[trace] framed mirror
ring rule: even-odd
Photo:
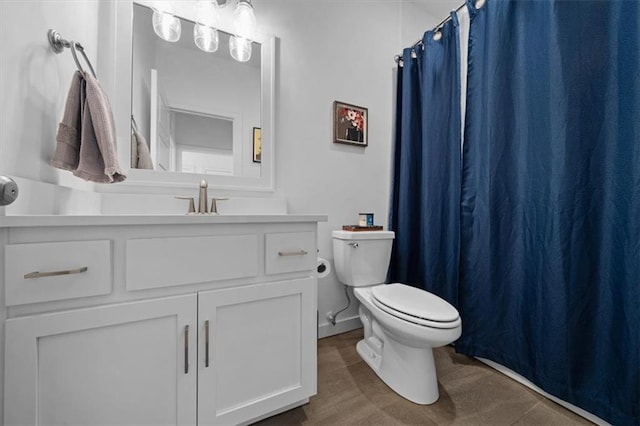
[[[275,38],[258,34],[252,45],[251,59],[246,62],[237,62],[229,55],[230,20],[223,19],[218,27],[219,49],[213,53],[200,50],[194,42],[195,1],[176,1],[176,15],[180,20],[183,33],[177,42],[168,42],[156,36],[152,23],[152,1],[116,1],[115,21],[116,91],[118,95],[116,114],[119,156],[122,165],[129,165],[128,177],[123,186],[191,187],[206,178],[211,188],[263,191],[273,191],[273,152],[274,140],[273,93],[275,70]],[[127,104],[122,93],[129,93]],[[256,158],[256,145],[260,153]]]

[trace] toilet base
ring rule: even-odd
[[[428,405],[437,401],[439,397],[437,379],[432,348],[415,348],[404,345],[385,336],[381,347],[365,338],[357,343],[356,348],[359,355],[386,384],[399,395],[417,404]]]

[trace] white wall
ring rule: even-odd
[[[0,173],[82,189],[92,189],[93,185],[72,176],[70,172],[58,170],[49,165],[55,146],[55,138],[58,124],[61,119],[70,82],[76,67],[69,49],[60,54],[55,54],[50,48],[47,39],[47,29],[52,28],[58,31],[64,38],[77,40],[85,47],[87,55],[97,70],[98,64],[97,47],[100,5],[98,1],[24,1],[2,0],[0,4]]]
[[[331,231],[357,222],[359,212],[374,212],[376,223],[387,227],[393,131],[395,76],[394,55],[399,53],[404,42],[401,38],[404,2],[353,0],[328,0],[320,2],[305,0],[253,0],[261,31],[279,36],[276,112],[276,182],[277,194],[288,199],[290,213],[324,213],[329,215],[329,222],[319,224],[319,256],[333,260]],[[335,100],[367,107],[369,116],[369,146],[365,148],[332,143],[332,107]],[[358,322],[346,323],[335,328],[327,325],[326,312],[338,310],[346,304],[343,288],[333,273],[319,282],[320,335],[331,334]],[[354,318],[357,314],[357,303],[353,303],[350,309],[337,318]],[[411,36],[414,41],[427,29],[424,24],[417,34]],[[435,20],[419,10],[426,22]]]
[[[431,14],[426,9],[429,5],[425,5],[426,1],[400,1],[401,13],[401,18],[400,35],[402,47],[396,54],[402,54],[402,49],[411,46],[421,39],[425,31],[430,29],[447,15],[449,8],[444,8],[440,14]],[[463,0],[448,0],[460,4]],[[457,4],[451,8],[456,8]]]

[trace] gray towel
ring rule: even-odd
[[[79,161],[79,157],[81,132],[82,112],[86,96],[85,91],[85,82],[81,73],[76,71],[73,77],[66,101],[64,113],[62,121],[59,125],[56,139],[57,143],[51,163],[54,167],[72,171],[77,169]]]
[[[108,98],[101,88],[93,75],[86,73],[81,74],[77,71],[73,79],[66,105],[63,120],[59,127],[58,132],[56,151],[52,160],[52,165],[67,170],[72,170],[74,175],[90,181],[105,183],[111,183],[123,181],[126,177],[118,164],[116,146],[116,136],[114,122]]]
[[[108,98],[93,75],[85,72],[84,77],[86,84],[86,93],[85,108],[83,112],[82,130],[80,150],[80,160],[77,168],[73,173],[78,177],[97,182],[110,183],[123,181],[126,177],[118,163],[116,145],[116,135],[113,117]]]
[[[134,164],[133,168],[144,169],[154,169],[150,154],[149,148],[145,139],[139,132],[134,129],[132,136],[132,147],[133,145],[132,153],[135,155],[133,160]]]

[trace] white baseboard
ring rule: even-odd
[[[476,357],[475,358],[491,367],[501,373],[522,384],[560,405],[582,417],[598,425],[610,425],[609,423],[593,414],[570,403],[560,399],[546,392],[522,376],[506,367],[493,361],[484,358]]]
[[[318,329],[318,338],[321,338],[339,334],[354,330],[360,328],[362,328],[362,324],[358,315],[354,316],[337,320],[335,326],[330,323],[319,324]]]

